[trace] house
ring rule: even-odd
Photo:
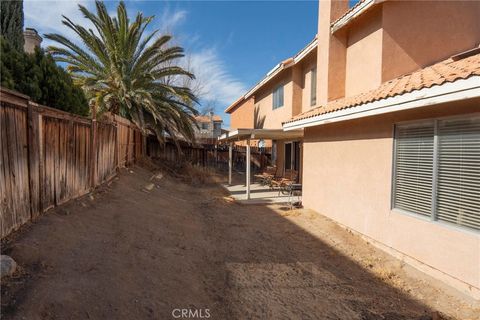
[[[212,111],[206,115],[201,115],[195,116],[195,120],[198,127],[195,130],[195,136],[198,142],[203,143],[207,143],[211,144],[216,142],[218,137],[222,134],[222,128],[221,128],[223,121],[220,115],[214,115]]]
[[[35,52],[35,48],[40,47],[43,39],[42,38],[38,33],[36,29],[32,28],[26,28],[24,32],[23,31],[24,41],[24,50],[26,53],[30,53],[30,54]]]
[[[480,1],[394,1],[362,0],[350,9],[347,0],[321,0],[319,6],[316,106],[285,121],[283,127],[286,131],[303,129],[303,204],[367,238],[374,244],[430,275],[440,279],[480,300]]]
[[[241,131],[247,129],[254,129],[256,137],[247,136],[251,146],[261,145],[272,148],[272,158],[278,168],[283,172],[292,169],[301,172],[301,142],[303,130],[299,133],[290,134],[283,131],[282,124],[302,112],[310,110],[316,103],[316,93],[317,87],[316,76],[317,40],[316,37],[304,48],[295,55],[281,62],[270,71],[252,88],[228,107],[225,112],[230,114],[231,132]],[[247,139],[232,139],[238,144],[245,146]]]

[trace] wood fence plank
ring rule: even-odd
[[[29,170],[28,170],[30,193],[30,213],[32,219],[39,215],[40,211],[40,188],[39,183],[40,177],[39,158],[40,154],[39,149],[40,142],[39,135],[39,118],[38,114],[29,102],[28,107],[28,150]]]
[[[8,234],[9,228],[7,215],[10,211],[9,199],[11,199],[9,178],[8,174],[9,170],[8,160],[6,152],[6,138],[7,140],[6,131],[6,127],[7,125],[5,117],[6,108],[2,102],[2,107],[0,109],[0,176],[1,180],[0,183],[1,187],[0,200],[0,215],[1,223],[0,227],[1,237],[3,237]]]
[[[131,122],[116,115],[110,118],[114,121],[98,122],[39,105],[28,100],[28,97],[20,96],[2,89],[0,115],[0,234],[2,238],[25,222],[54,206],[78,197],[114,175],[118,167],[132,164],[145,155],[147,145],[141,133]]]

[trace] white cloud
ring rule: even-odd
[[[74,32],[62,24],[62,15],[66,16],[76,23],[80,23],[85,27],[90,28],[93,26],[82,15],[78,8],[78,4],[82,4],[91,10],[94,6],[94,1],[76,1],[60,0],[56,1],[34,0],[25,0],[24,3],[25,27],[31,27],[36,29],[42,37],[46,33],[58,33],[66,36],[69,38],[74,38],[75,36]],[[47,46],[52,43],[48,40],[44,40],[43,47]]]
[[[195,81],[199,83],[201,88],[200,98],[209,101],[215,101],[222,104],[222,108],[227,106],[241,96],[247,89],[245,85],[229,73],[224,62],[220,58],[214,49],[206,49],[188,54],[189,67],[196,77]]]
[[[200,99],[204,102],[218,104],[221,109],[230,104],[245,92],[247,88],[244,84],[229,73],[227,67],[215,49],[202,49],[202,42],[201,35],[182,33],[181,27],[186,20],[188,12],[184,10],[171,9],[168,5],[163,5],[153,21],[151,29],[160,29],[160,34],[170,32],[175,35],[173,44],[192,46],[196,48],[188,54],[188,67],[196,76],[194,86],[201,87]],[[71,0],[58,0],[54,1],[38,0],[24,0],[25,27],[35,28],[42,36],[46,33],[59,33],[71,39],[77,38],[71,30],[62,24],[62,15],[69,17],[74,23],[79,23],[88,28],[92,27],[91,23],[83,17],[78,8],[79,3],[94,11],[95,2],[86,0],[75,1]],[[127,2],[129,15],[136,13],[134,2]],[[107,3],[112,14],[116,13],[115,8]],[[44,48],[52,43],[45,39],[43,44]],[[156,13],[144,12],[144,15],[151,15]]]
[[[154,20],[158,25],[156,28],[160,30],[161,33],[168,33],[172,32],[186,19],[187,15],[187,11],[183,10],[172,10],[166,6],[160,16],[156,16]]]

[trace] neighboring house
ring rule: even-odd
[[[210,114],[196,116],[195,118],[198,128],[195,128],[195,136],[198,142],[205,143],[211,143],[216,142],[217,138],[222,134],[222,129],[221,127],[223,122],[222,118],[218,115],[214,115],[213,113],[208,113]]]
[[[293,57],[285,60],[273,68],[262,80],[225,110],[230,116],[231,130],[244,129],[277,129],[282,130],[282,123],[316,105],[316,92],[317,88],[316,79],[317,40],[316,38]],[[252,138],[251,145],[263,145],[267,147],[272,146],[273,157],[277,167],[282,170],[293,169],[301,172],[301,151],[300,144],[301,138],[289,139],[268,139],[261,141]],[[237,144],[245,144],[245,141],[238,141]]]
[[[40,47],[42,41],[42,37],[38,35],[38,32],[33,28],[26,28],[24,32],[23,31],[24,37],[24,51],[27,53],[34,53],[36,47]]]
[[[349,9],[347,0],[335,1],[320,1],[318,32],[317,106],[294,117],[284,124],[285,131],[304,129],[303,156],[303,205],[312,209],[369,238],[371,242],[421,270],[475,297],[480,298],[480,1],[387,1],[366,0]]]

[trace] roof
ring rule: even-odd
[[[289,123],[308,118],[341,110],[356,107],[368,103],[400,95],[425,88],[429,88],[462,79],[466,79],[473,76],[480,76],[480,53],[473,52],[477,54],[458,60],[457,59],[461,54],[412,73],[404,75],[384,83],[376,89],[360,94],[331,101],[325,105],[317,107],[294,117],[285,123]],[[469,51],[475,50],[480,51],[480,47]]]
[[[370,9],[376,5],[386,0],[360,0],[342,15],[338,19],[331,23],[331,31],[332,33],[342,28],[348,24],[355,19],[362,15]]]
[[[301,50],[292,57],[288,58],[284,60],[278,64],[267,73],[265,77],[261,79],[258,83],[243,96],[242,96],[225,109],[225,113],[229,113],[242,102],[251,96],[267,83],[278,75],[282,71],[287,69],[293,66],[301,61],[317,47],[317,36]]]
[[[270,140],[283,139],[293,139],[302,138],[304,133],[304,129],[298,129],[289,131],[285,131],[282,129],[253,129],[237,129],[221,135],[217,140],[224,141],[236,141],[252,139],[266,139]]]
[[[209,122],[211,121],[211,117],[208,115],[198,115],[200,116],[195,116],[195,120],[198,122]],[[217,115],[213,115],[212,118],[213,121],[223,121],[221,117],[222,116]]]
[[[236,107],[245,100],[244,96],[242,96],[235,101],[229,106],[226,108],[224,112],[227,113],[229,113]]]

